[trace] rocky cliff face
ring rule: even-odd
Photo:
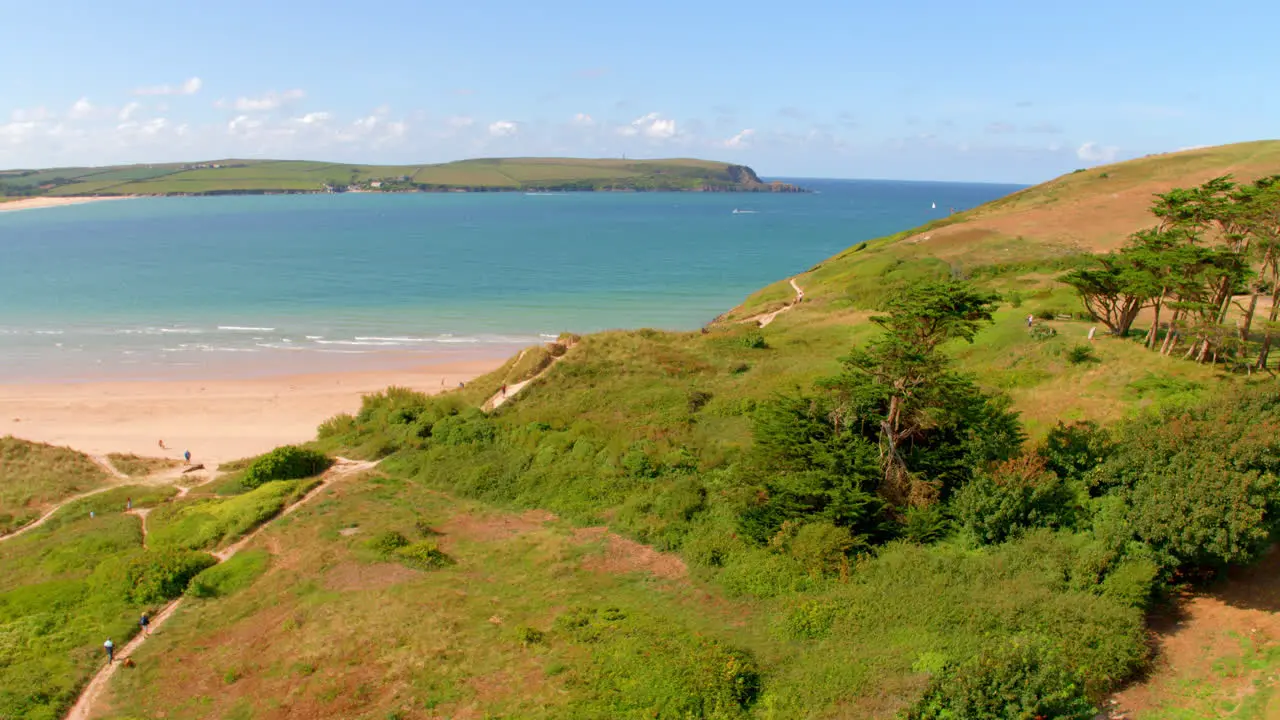
[[[743,189],[764,192],[806,192],[802,188],[785,183],[777,182],[764,183],[751,167],[743,165],[727,165],[727,171],[732,182],[740,184]]]

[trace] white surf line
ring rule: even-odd
[[[375,467],[378,463],[374,461],[355,461],[339,457],[335,466],[321,476],[321,482],[303,497],[235,543],[220,551],[212,554],[220,563],[228,560],[260,533],[277,520],[291,513],[320,494],[322,490],[343,477]],[[116,653],[116,660],[100,668],[83,690],[75,703],[65,716],[63,720],[90,720],[95,705],[117,668],[140,647],[150,636],[149,632],[139,632]],[[171,617],[181,604],[185,596],[180,596],[166,605],[150,621],[150,632],[155,632]]]
[[[742,323],[751,322],[756,322],[758,326],[762,328],[768,325],[780,314],[788,311],[804,300],[804,291],[798,284],[795,276],[789,279],[790,286],[794,289],[796,296],[793,300],[777,310],[747,318],[741,321]]]

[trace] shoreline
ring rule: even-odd
[[[58,382],[0,384],[0,434],[67,447],[90,454],[124,453],[180,459],[184,450],[191,450],[193,462],[211,464],[256,455],[285,444],[314,440],[318,425],[338,413],[358,411],[363,396],[396,385],[434,395],[497,369],[508,360],[504,357],[426,364],[407,369],[342,371],[237,379]],[[158,440],[164,440],[167,450],[160,450]]]
[[[27,210],[52,208],[103,201],[128,199],[135,196],[75,196],[61,197],[38,196],[0,202],[0,213]]]

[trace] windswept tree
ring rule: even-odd
[[[1123,337],[1127,335],[1139,313],[1160,291],[1160,281],[1153,272],[1154,266],[1141,261],[1132,255],[1120,254],[1097,256],[1097,266],[1092,268],[1082,268],[1075,270],[1063,277],[1062,281],[1073,287],[1094,319],[1105,324],[1111,334]]]
[[[876,439],[880,454],[882,496],[895,505],[927,505],[964,479],[976,457],[993,460],[1006,456],[1022,442],[1016,418],[1005,407],[977,388],[972,379],[951,369],[950,359],[939,350],[942,344],[955,339],[971,342],[981,326],[990,323],[998,296],[980,291],[962,281],[945,281],[915,286],[893,297],[886,305],[887,314],[871,319],[886,331],[881,337],[846,357],[842,374],[822,383],[836,399],[834,422],[859,427]],[[978,427],[985,428],[981,436],[973,434]]]

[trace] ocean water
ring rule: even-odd
[[[583,193],[569,194],[365,194],[133,199],[0,214],[0,382],[226,376],[419,364],[428,360],[500,355],[565,331],[588,332],[612,328],[694,329],[769,282],[794,274],[857,242],[901,230],[1007,194],[1018,186],[870,181],[792,180],[817,192],[805,194]]]

